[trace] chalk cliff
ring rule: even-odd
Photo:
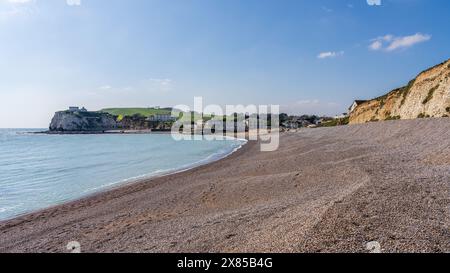
[[[431,68],[421,73],[406,86],[396,89],[381,97],[364,102],[357,106],[350,114],[350,124],[366,123],[364,122],[397,119],[410,119],[430,117],[446,117],[450,116],[450,60],[447,61]]]
[[[69,110],[63,111],[56,112],[49,126],[49,133],[54,133],[58,134],[65,133],[100,133],[113,130],[145,130],[166,131],[171,130],[172,122],[156,121],[151,121],[146,117],[140,114],[136,114],[129,116],[119,116],[104,112],[93,112],[78,110]]]
[[[82,112],[60,111],[61,112],[56,112],[53,118],[49,127],[51,132],[94,132],[92,131],[100,132],[102,131],[118,129],[121,125],[116,121],[116,117],[107,113],[99,112]]]

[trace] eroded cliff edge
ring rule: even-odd
[[[69,110],[56,112],[50,124],[48,133],[60,134],[93,133],[111,133],[115,132],[119,133],[126,131],[170,131],[174,120],[153,120],[149,117],[146,117],[139,114],[135,114],[130,116],[121,116],[113,115],[109,113],[100,111],[93,112],[79,109],[81,110]]]
[[[117,117],[114,116],[107,113],[97,112],[78,112],[64,111],[56,112],[49,126],[50,132],[102,132],[102,131],[118,129],[122,126],[117,122]]]

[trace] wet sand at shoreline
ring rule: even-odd
[[[280,147],[276,152],[262,153],[258,142],[250,142],[231,156],[216,162],[187,171],[128,185],[83,199],[0,223],[0,252],[67,252],[66,246],[69,241],[79,241],[82,252],[367,252],[366,243],[373,241],[379,242],[383,252],[450,252],[450,246],[450,125],[449,118],[383,122],[360,125],[302,130],[296,133],[281,133]]]

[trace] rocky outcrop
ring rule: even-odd
[[[376,121],[398,119],[411,119],[427,117],[446,117],[450,116],[450,59],[421,73],[406,86],[396,89],[381,97],[367,101],[357,106],[350,114],[350,124],[355,124]]]
[[[95,133],[100,133],[108,131],[121,130],[128,130],[135,131],[144,130],[167,131],[171,129],[172,123],[168,122],[150,121],[147,117],[137,114],[130,116],[121,117],[104,112],[72,111],[66,111],[56,112],[49,127],[49,133],[62,134]]]
[[[150,129],[151,125],[147,118],[143,116],[139,115],[133,115],[131,116],[126,116],[121,119],[119,125],[121,128],[125,128],[131,130],[137,130]]]
[[[118,129],[122,126],[117,121],[117,117],[107,113],[99,112],[82,112],[60,111],[61,112],[56,112],[53,118],[49,127],[50,132],[102,132],[102,131]]]

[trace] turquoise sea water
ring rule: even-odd
[[[107,135],[59,135],[29,134],[34,130],[28,129],[0,129],[0,220],[8,219],[12,217],[69,201],[125,183],[148,177],[159,175],[174,171],[186,169],[224,157],[239,148],[245,142],[241,140],[193,141],[174,141],[170,135],[162,134]]]

